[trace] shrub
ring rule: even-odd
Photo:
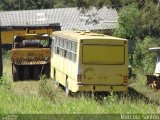
[[[50,87],[47,83],[47,77],[45,75],[41,76],[41,78],[39,88],[39,95],[43,97],[48,98],[53,101],[55,102],[55,93],[51,87],[51,85]]]
[[[3,58],[10,59],[11,55],[11,51],[4,50],[3,53]]]
[[[0,88],[4,88],[8,90],[12,89],[11,88],[11,83],[7,80],[6,76],[2,76],[0,79]]]
[[[118,28],[116,29],[114,34],[119,37],[127,38],[131,37],[134,38],[138,36],[140,32],[139,29],[140,31],[139,26],[140,28],[139,23],[140,22],[135,19],[139,19],[139,15],[140,13],[137,6],[133,4],[131,5],[130,5],[126,7],[125,7],[120,11],[119,15],[118,24]]]
[[[156,47],[158,43],[158,40],[154,38],[150,37],[146,37],[144,40],[137,40],[136,43],[134,54],[133,56],[134,62],[133,62],[135,67],[136,67],[144,71],[145,72],[153,73],[154,69],[155,69],[156,59],[156,53],[152,52],[150,52],[147,50],[151,47]]]

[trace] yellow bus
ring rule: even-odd
[[[69,31],[60,31],[53,33],[53,38],[51,48],[51,78],[54,79],[56,87],[60,84],[64,86],[66,90],[67,96],[71,90],[71,92],[86,91],[100,91],[128,91],[127,83],[128,85],[128,42],[126,39],[118,38],[101,34],[93,33],[89,32]]]

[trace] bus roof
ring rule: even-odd
[[[55,36],[63,37],[69,39],[73,39],[71,40],[77,41],[83,39],[103,39],[118,40],[124,40],[122,41],[126,40],[126,39],[115,37],[102,34],[95,33],[86,31],[56,31],[55,33],[54,31],[52,35]]]

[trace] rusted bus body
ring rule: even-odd
[[[100,34],[92,33],[88,32],[70,31],[63,31],[61,32],[57,32],[53,33],[53,39],[51,47],[51,76],[55,81],[56,85],[61,84],[66,88],[66,95],[70,91],[74,92],[83,91],[100,91],[98,92],[107,91],[123,91],[123,92],[128,90],[128,41],[125,39],[108,36]]]

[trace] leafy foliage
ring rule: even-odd
[[[55,92],[52,90],[51,85],[50,87],[47,83],[47,77],[45,76],[41,76],[40,84],[39,89],[39,95],[50,99],[51,100],[55,102]]]
[[[136,45],[134,55],[134,62],[133,62],[135,66],[144,71],[147,73],[153,73],[154,71],[156,59],[156,54],[154,53],[149,53],[148,50],[149,47],[155,47],[159,44],[159,40],[158,38],[160,34],[160,24],[159,20],[160,16],[160,12],[159,1],[155,0],[146,1],[144,0],[141,0],[137,1],[136,3],[136,1],[121,5],[123,6],[119,12],[119,18],[118,20],[119,26],[115,31],[115,35],[121,37],[134,40],[136,41]]]
[[[1,0],[0,5],[0,9],[3,10],[22,10],[37,9],[41,9],[56,8],[67,7],[71,7],[75,6],[75,0]]]
[[[147,37],[142,41],[143,40],[138,40],[136,43],[135,51],[134,56],[134,64],[137,68],[138,67],[146,72],[151,73],[153,73],[155,68],[156,58],[156,53],[152,53],[147,50],[151,47],[153,47],[157,46],[157,45],[159,41],[159,40],[156,39],[151,37]]]
[[[130,38],[130,37],[134,38],[139,35],[140,32],[139,27],[139,21],[136,19],[139,19],[139,15],[140,13],[136,6],[135,5],[131,5],[131,6],[124,7],[120,12],[119,15],[119,21],[118,19],[119,27],[116,29],[115,34],[115,35],[121,37],[126,38]]]
[[[159,23],[160,15],[160,1],[158,0],[80,0],[82,1],[75,0],[76,2],[75,1],[76,6],[87,9],[91,6],[95,6],[98,8],[102,8],[100,7],[106,6],[110,8],[115,8],[119,13],[120,18],[119,19],[119,27],[117,31],[116,29],[116,34],[123,37],[128,38],[128,36],[133,35],[144,40],[145,36],[149,36],[158,37],[160,34],[160,21]]]
[[[11,88],[11,83],[7,80],[6,76],[2,76],[0,80],[0,88],[7,89],[5,90],[10,90]]]
[[[141,9],[141,13],[140,15],[142,24],[143,36],[148,35],[156,37],[160,35],[160,21],[159,23],[160,15],[160,7],[158,2],[158,4],[154,2],[150,1],[146,1],[146,3],[144,5],[143,9]]]

